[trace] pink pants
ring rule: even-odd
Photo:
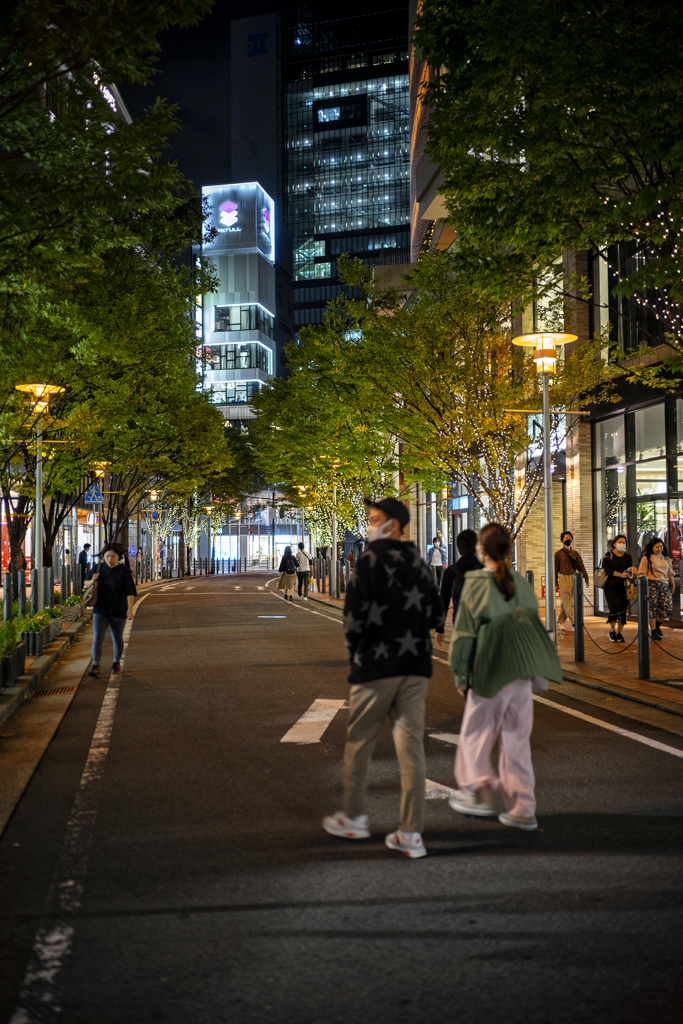
[[[520,817],[530,817],[535,814],[536,804],[534,792],[535,778],[531,760],[530,737],[533,725],[532,679],[517,679],[506,685],[494,698],[477,697],[470,689],[467,696],[455,764],[455,773],[459,789],[469,796],[475,796],[480,787],[489,786],[494,790],[500,789],[508,812]],[[497,774],[491,760],[492,750],[499,737],[500,745]]]

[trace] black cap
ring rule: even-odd
[[[408,524],[410,517],[409,511],[406,505],[397,499],[390,497],[386,497],[376,501],[369,498],[363,498],[366,505],[380,509],[386,513],[389,518],[396,519],[402,529]]]

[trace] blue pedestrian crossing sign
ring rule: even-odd
[[[86,494],[84,499],[84,503],[89,504],[103,504],[104,500],[103,495],[97,483],[95,483],[90,488]]]

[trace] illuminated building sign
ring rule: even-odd
[[[202,187],[203,194],[209,201],[211,211],[206,225],[215,230],[215,238],[204,241],[203,250],[208,253],[259,251],[269,262],[274,262],[274,202],[258,183],[244,183]]]

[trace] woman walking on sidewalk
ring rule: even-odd
[[[602,567],[607,577],[605,582],[604,591],[610,614],[607,620],[609,628],[609,641],[625,643],[622,630],[626,622],[626,615],[628,604],[625,581],[631,577],[633,562],[631,555],[627,553],[626,548],[627,541],[625,535],[620,534],[615,537],[610,550],[602,560]]]
[[[123,650],[123,635],[126,619],[132,619],[134,600],[137,593],[130,570],[123,561],[124,550],[120,545],[111,543],[104,547],[98,573],[93,576],[93,586],[98,587],[93,612],[92,666],[89,675],[97,678],[100,674],[100,665],[103,644],[107,628],[111,631],[113,647],[113,658],[112,673],[120,673]]]
[[[663,634],[660,628],[660,622],[670,619],[672,612],[672,598],[675,587],[673,567],[665,546],[661,540],[654,538],[649,541],[641,559],[638,571],[638,576],[646,576],[648,580],[649,609],[650,613],[649,623],[652,639],[663,640]]]
[[[548,680],[563,681],[558,655],[538,617],[538,604],[531,584],[509,567],[510,533],[502,524],[490,523],[480,531],[478,553],[486,571],[467,573],[455,623],[449,659],[458,687],[467,694],[454,772],[460,789],[448,803],[457,812],[479,816],[496,816],[493,800],[495,790],[501,790],[506,810],[497,816],[501,823],[528,831],[536,830],[535,780],[531,758],[530,739],[533,723],[532,689],[548,689]],[[496,741],[501,740],[497,772],[492,765],[491,755]]]
[[[284,594],[285,600],[293,601],[293,596],[297,575],[297,563],[292,553],[291,546],[287,545],[285,549],[278,570],[281,574],[278,584],[278,589],[284,590]]]

